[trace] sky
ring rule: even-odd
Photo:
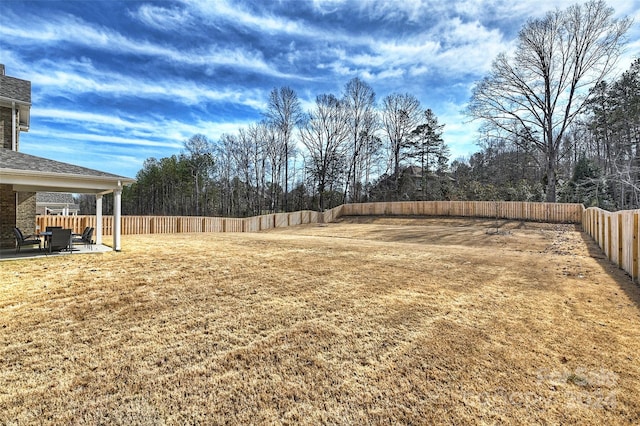
[[[133,178],[149,157],[161,158],[181,153],[185,141],[195,134],[203,134],[213,141],[263,119],[270,90],[286,86],[295,90],[305,111],[310,110],[317,95],[326,93],[341,94],[347,81],[357,76],[373,88],[378,102],[391,93],[411,93],[418,98],[423,109],[431,108],[444,128],[443,140],[451,148],[451,160],[477,152],[477,125],[463,114],[475,82],[486,76],[496,55],[513,50],[518,32],[529,18],[543,17],[546,12],[573,4],[563,0],[393,0],[242,1],[218,0],[141,1],[30,1],[0,0],[0,63],[5,64],[6,75],[32,81],[32,101],[30,131],[20,135],[20,151]],[[640,0],[609,0],[608,5],[615,9],[615,17],[629,16],[634,19],[618,69],[622,73],[640,53]]]

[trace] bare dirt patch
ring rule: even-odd
[[[1,262],[0,275],[0,423],[89,424],[278,423],[286,424],[579,423],[627,424],[640,422],[640,289],[622,272],[602,258],[596,246],[572,226],[484,220],[352,217],[325,226],[309,225],[253,234],[189,234],[122,237],[123,252]]]

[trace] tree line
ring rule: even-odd
[[[272,212],[310,209],[322,211],[346,202],[417,200],[499,200],[575,202],[612,209],[640,208],[640,60],[634,61],[629,70],[611,81],[606,79],[616,67],[630,19],[614,19],[614,11],[602,1],[591,1],[548,12],[543,18],[529,20],[519,32],[514,53],[497,55],[487,76],[474,85],[467,112],[470,119],[480,121],[479,151],[467,158],[459,158],[450,163],[450,152],[442,137],[444,124],[412,94],[391,93],[378,102],[373,88],[357,77],[347,82],[340,94],[319,94],[309,111],[303,111],[296,92],[287,86],[271,90],[262,120],[212,141],[200,133],[184,142],[184,151],[171,157],[146,160],[136,177],[138,181],[122,193],[124,214],[249,216]]]
[[[217,140],[212,140],[199,133],[186,140],[181,153],[161,159],[148,158],[138,173],[134,184],[123,191],[123,211],[127,214],[229,216],[240,217],[276,212],[309,209],[322,211],[346,202],[410,199],[440,199],[446,196],[446,191],[433,189],[449,181],[448,170],[449,150],[442,138],[443,126],[431,110],[423,107],[418,99],[410,94],[394,93],[386,96],[378,106],[373,88],[359,78],[353,78],[345,85],[342,94],[319,94],[310,111],[303,111],[296,92],[289,87],[276,88],[269,93],[268,106],[261,120],[231,134],[224,134]]]

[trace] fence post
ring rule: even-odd
[[[632,269],[631,273],[632,279],[637,282],[640,272],[638,270],[638,246],[639,240],[638,242],[639,221],[638,212],[633,213],[633,222],[632,255]]]
[[[607,241],[607,255],[610,260],[612,260],[613,256],[612,255],[612,240],[611,238],[612,234],[612,230],[611,215],[607,215],[607,232],[608,238],[606,239]]]
[[[602,210],[599,212],[600,220],[600,230],[599,228],[600,236],[600,242],[601,240],[600,246],[605,253],[606,253],[605,245],[606,239],[605,240],[606,230],[606,220],[607,218]]]
[[[623,261],[623,217],[621,213],[617,214],[618,220],[618,267],[622,269]]]

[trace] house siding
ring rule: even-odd
[[[0,134],[1,144],[2,148],[8,149],[12,149],[12,109],[5,107],[0,107]],[[16,139],[16,148],[18,148],[19,138],[20,132],[17,132]]]
[[[12,104],[16,104],[17,109],[24,108],[31,104],[31,82],[5,75],[4,64],[0,68],[0,95],[3,99],[0,105],[0,149],[19,151],[20,130],[15,132],[15,148],[13,134],[14,124],[19,128],[29,127],[27,122],[24,127],[20,126],[21,118],[17,112],[14,123],[14,111]],[[14,247],[14,240],[13,227],[17,226],[26,234],[34,233],[35,229],[36,203],[35,193],[16,193],[11,185],[0,185],[0,248]],[[26,114],[23,118],[28,117]]]
[[[17,225],[16,216],[17,211],[16,206],[16,192],[14,192],[11,185],[0,185],[0,248],[10,248],[15,246],[15,240],[13,232],[13,227]]]

